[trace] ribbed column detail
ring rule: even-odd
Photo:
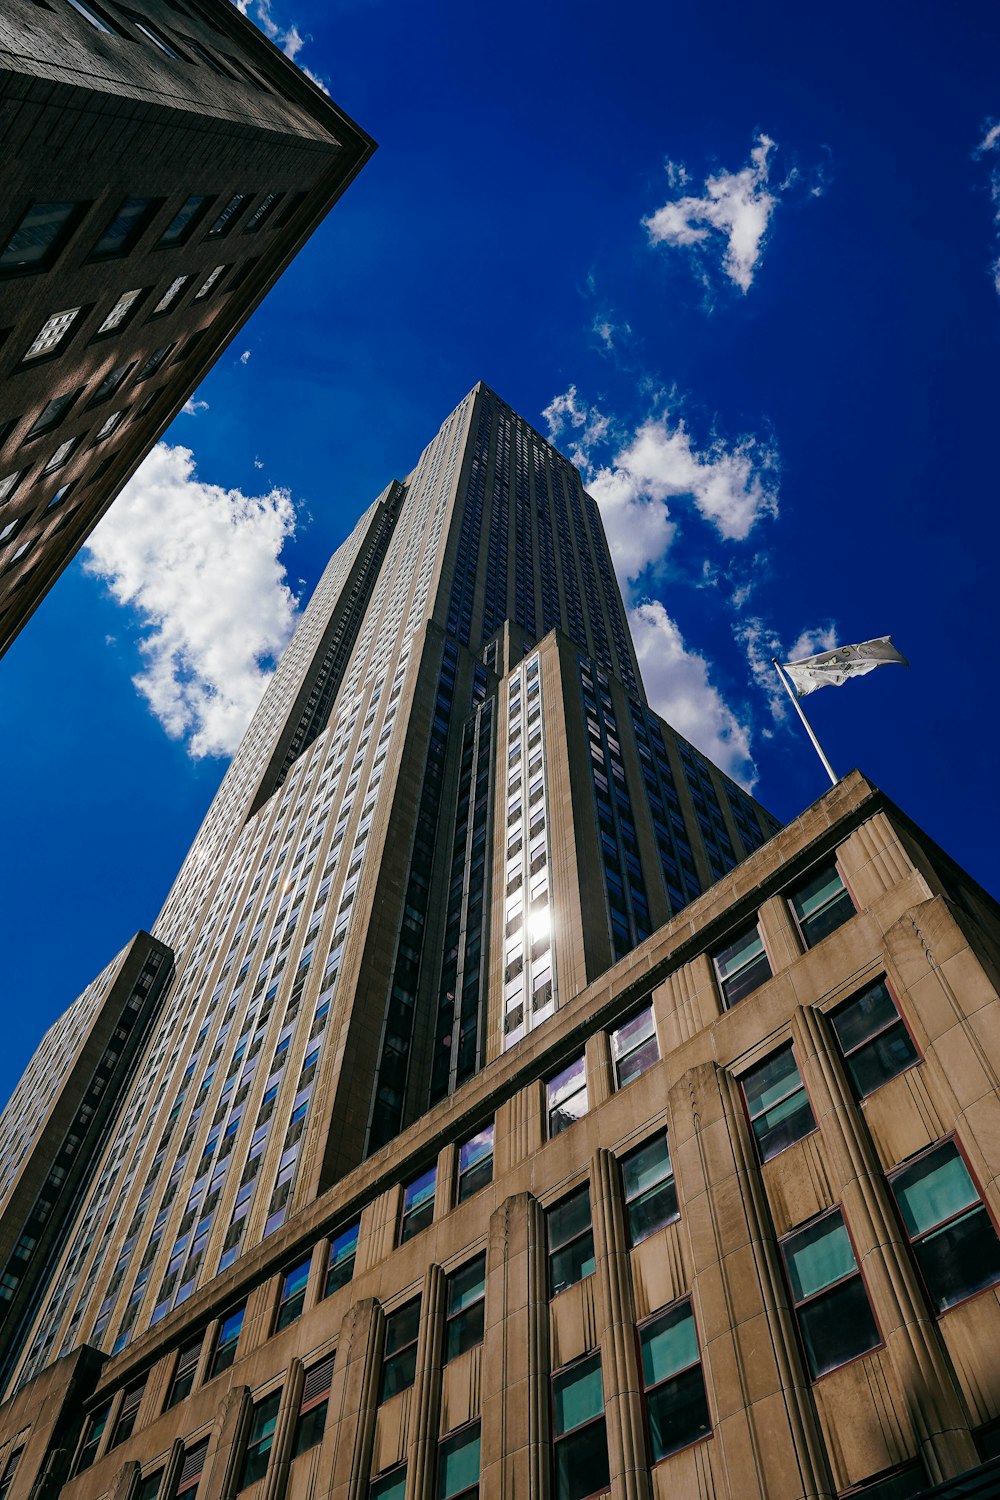
[[[266,1478],[261,1491],[260,1500],[282,1500],[287,1482],[291,1451],[304,1382],[304,1367],[301,1359],[293,1359],[289,1367],[280,1402]]]
[[[409,1416],[406,1500],[432,1500],[436,1468],[436,1455],[440,1417],[442,1348],[446,1290],[446,1278],[440,1266],[430,1265],[426,1272],[422,1294],[416,1372]]]
[[[328,1419],[317,1467],[317,1500],[327,1494],[334,1500],[360,1500],[367,1495],[376,1416],[384,1318],[381,1307],[375,1299],[363,1299],[350,1308],[342,1323],[328,1411]],[[329,1477],[324,1489],[324,1475]]]

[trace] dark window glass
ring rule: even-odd
[[[919,1055],[895,1005],[884,979],[879,980],[829,1013],[839,1046],[859,1097],[864,1098],[890,1079],[919,1061]]]
[[[593,1273],[595,1265],[589,1186],[585,1185],[547,1211],[546,1218],[548,1240],[549,1292],[551,1296],[578,1282]]]
[[[790,894],[789,900],[805,945],[809,949],[855,914],[855,908],[835,865],[829,864],[814,872]]]
[[[380,1400],[384,1401],[412,1385],[415,1377],[420,1310],[420,1299],[416,1298],[388,1316],[385,1322],[385,1338],[380,1395]]]
[[[685,1300],[664,1311],[640,1330],[640,1343],[651,1459],[654,1463],[680,1448],[706,1435],[711,1429],[691,1302]]]
[[[621,1088],[640,1075],[660,1059],[651,1002],[623,1025],[611,1033],[612,1051],[614,1062],[617,1088]]]
[[[120,386],[134,367],[134,363],[128,363],[116,367],[110,370],[99,383],[88,403],[88,407],[96,406],[112,396]]]
[[[244,233],[253,233],[259,231],[271,217],[284,194],[271,192],[265,195],[250,217],[244,229]]]
[[[403,1202],[399,1233],[399,1244],[403,1243],[414,1236],[429,1225],[433,1220],[436,1183],[436,1167],[432,1167],[404,1187]]]
[[[406,1484],[406,1467],[403,1465],[374,1480],[371,1485],[369,1495],[369,1500],[404,1500]]]
[[[213,1377],[231,1366],[234,1362],[245,1309],[245,1305],[236,1309],[225,1317],[220,1324],[209,1368],[209,1378]]]
[[[816,1128],[813,1113],[795,1059],[791,1043],[748,1072],[741,1081],[752,1128],[761,1160],[765,1162]]]
[[[494,1127],[492,1123],[459,1147],[457,1202],[464,1201],[493,1179]]]
[[[449,1275],[445,1336],[445,1358],[446,1362],[482,1342],[484,1327],[485,1289],[485,1252]]]
[[[96,1457],[98,1448],[110,1415],[110,1403],[107,1403],[95,1412],[90,1414],[87,1419],[82,1443],[74,1472],[79,1473],[92,1465]]]
[[[437,1494],[438,1500],[472,1500],[477,1495],[480,1469],[480,1425],[477,1421],[449,1437],[440,1443],[438,1453],[438,1477]]]
[[[925,1470],[921,1461],[917,1460],[874,1477],[850,1492],[851,1500],[917,1500],[925,1494],[928,1482]]]
[[[676,1188],[666,1132],[661,1132],[622,1158],[621,1165],[630,1245],[637,1245],[661,1228],[679,1217]]]
[[[90,259],[108,258],[128,253],[138,240],[162,200],[152,198],[129,198],[122,203],[91,251]]]
[[[279,1331],[287,1326],[301,1315],[304,1305],[310,1269],[310,1260],[306,1259],[286,1273],[283,1279],[275,1321],[275,1332]]]
[[[791,1288],[793,1303],[810,1373],[813,1379],[878,1346],[880,1339],[841,1210],[837,1209],[783,1239],[782,1250]]]
[[[115,1447],[130,1437],[135,1427],[136,1420],[146,1383],[146,1375],[125,1390],[108,1448]]]
[[[965,1298],[1000,1281],[1000,1240],[954,1141],[944,1141],[890,1177],[890,1183],[932,1303],[938,1311],[944,1311]]]
[[[219,238],[227,235],[247,206],[250,196],[246,194],[234,194],[221,212],[213,222],[208,232],[208,238]]]
[[[551,1139],[587,1113],[588,1105],[585,1057],[581,1055],[546,1083],[548,1134]]]
[[[582,1500],[609,1488],[609,1466],[603,1404],[603,1391],[600,1357],[596,1353],[555,1374],[552,1379],[554,1500]]]
[[[0,254],[0,272],[43,271],[52,265],[59,251],[70,235],[85,205],[74,202],[38,202],[32,204]]]
[[[157,1500],[164,1477],[164,1472],[161,1468],[141,1480],[136,1495],[136,1500]]]
[[[331,1355],[305,1373],[303,1390],[292,1448],[293,1459],[321,1441],[325,1426],[335,1357]]]
[[[11,1452],[0,1475],[0,1500],[5,1500],[13,1481],[24,1450],[23,1444]]]
[[[359,1233],[359,1222],[336,1234],[331,1240],[327,1272],[323,1292],[325,1298],[349,1282],[353,1276]]]
[[[713,956],[719,984],[726,1005],[730,1007],[751,993],[772,976],[772,972],[758,927],[755,923]]]
[[[168,1409],[186,1398],[192,1392],[204,1335],[200,1336],[181,1348],[178,1357],[174,1375],[168,1395],[166,1405]]]
[[[43,434],[53,429],[62,420],[80,393],[82,387],[51,399],[42,410],[26,436],[29,439]]]
[[[136,376],[136,384],[150,377],[160,368],[175,346],[172,342],[155,350],[146,360]]]
[[[170,247],[185,243],[199,223],[212,200],[208,195],[193,195],[188,198],[167,226],[157,243],[159,247]]]
[[[253,1405],[238,1487],[241,1491],[263,1477],[267,1469],[274,1436],[281,1394],[279,1389]]]

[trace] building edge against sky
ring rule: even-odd
[[[374,150],[374,142],[227,0],[143,0],[142,14],[115,3],[44,4],[7,0],[0,39],[0,110],[5,140],[4,197],[0,209],[0,652],[8,646],[161,434]]]
[[[42,1423],[19,1437],[31,1392],[48,1390],[69,1431],[86,1381],[94,1391],[72,1494],[187,1495],[203,1473],[206,1497],[260,1482],[263,1493],[368,1495],[461,1493],[436,1487],[480,1459],[485,1493],[579,1495],[575,1475],[606,1461],[613,1494],[772,1493],[832,1494],[888,1470],[898,1498],[970,1465],[988,1449],[998,1390],[987,1347],[952,1349],[967,1296],[996,1281],[986,1069],[996,1067],[978,1020],[995,1016],[996,908],[856,775],[784,830],[647,708],[598,513],[573,467],[482,384],[451,413],[405,482],[390,482],[331,561],[216,796],[154,929],[178,970],[113,1125],[92,1155],[91,1183],[28,1317],[4,1331],[14,1400],[7,1410],[11,1500],[50,1445],[73,1446]],[[942,1220],[901,1239],[891,1203],[918,1201],[905,1163],[926,1153],[931,1181],[947,1181],[974,1243],[958,1298],[914,1271]],[[972,986],[943,1019],[888,937],[931,919],[938,945]],[[828,1348],[840,1298],[873,1339],[864,1349]],[[350,1463],[313,1411],[329,1375]],[[3,1117],[2,1134],[32,1167],[31,1122]],[[482,1255],[485,1310],[454,1326]],[[888,1394],[875,1422],[855,1408],[874,1382]],[[838,1276],[796,1299],[795,1287],[830,1261]],[[36,1275],[30,1243],[3,1276]],[[918,1387],[930,1369],[943,1381],[935,1408]],[[884,1256],[884,1279],[871,1286],[872,1245]],[[587,1410],[587,1419],[560,1432],[562,1410]],[[761,1443],[776,1421],[788,1429],[768,1454]],[[758,1489],[731,1489],[748,1463]],[[865,1432],[848,1454],[838,1435]]]

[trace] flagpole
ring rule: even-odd
[[[793,704],[814,748],[818,755],[830,779],[832,785],[837,786],[838,779],[810,724],[803,711],[796,695],[793,691],[780,667],[776,658],[772,658],[772,663],[781,682]]]

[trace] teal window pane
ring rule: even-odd
[[[842,1278],[857,1271],[857,1265],[849,1237],[841,1213],[837,1212],[828,1215],[784,1243],[784,1252],[795,1301],[800,1302]]]
[[[556,1250],[591,1228],[591,1214],[589,1188],[586,1186],[549,1210],[547,1216],[547,1222],[550,1250]]]
[[[755,926],[752,930],[743,934],[733,943],[719,953],[716,958],[716,964],[721,979],[725,980],[730,978],[763,953],[763,944],[758,930]]]
[[[843,883],[836,869],[827,867],[798,889],[793,898],[793,903],[800,920],[805,919],[834,899],[843,889]]]
[[[597,1416],[603,1412],[603,1387],[599,1355],[594,1355],[553,1378],[553,1401],[555,1436],[561,1436]]]
[[[802,1082],[791,1047],[787,1046],[746,1075],[743,1081],[744,1092],[752,1120],[803,1087]]]
[[[438,1500],[448,1500],[477,1484],[480,1476],[480,1429],[478,1423],[443,1442],[440,1447],[439,1455]]]
[[[406,1483],[406,1472],[405,1467],[399,1471],[395,1471],[376,1480],[372,1483],[370,1491],[370,1500],[404,1500]]]
[[[448,1316],[458,1313],[483,1298],[485,1294],[485,1253],[455,1272],[448,1278]]]
[[[665,1134],[660,1134],[622,1160],[622,1168],[626,1200],[629,1201],[672,1176],[672,1164]]]
[[[662,1315],[640,1332],[640,1340],[644,1382],[647,1388],[660,1383],[699,1361],[699,1352],[693,1315],[690,1303],[683,1303]]]
[[[979,1198],[965,1165],[954,1143],[947,1142],[936,1150],[924,1156],[911,1167],[894,1177],[892,1185],[908,1233],[912,1237],[922,1233],[978,1202]]]

